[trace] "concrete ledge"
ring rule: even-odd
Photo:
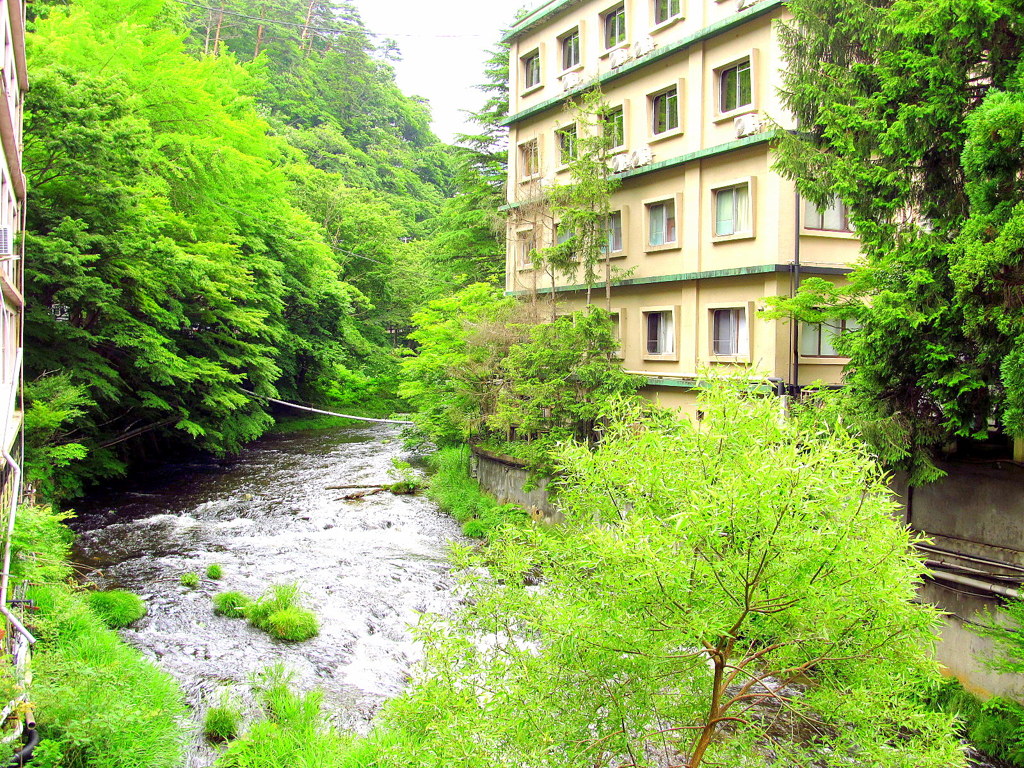
[[[477,446],[471,446],[471,455],[470,466],[472,476],[477,480],[483,490],[495,497],[499,502],[516,504],[528,510],[535,521],[547,524],[558,524],[564,519],[548,491],[549,478],[538,478],[535,483],[527,463],[519,459],[487,450]],[[536,486],[531,490],[525,490],[528,484]]]

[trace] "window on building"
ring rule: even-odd
[[[562,65],[564,70],[569,70],[579,65],[580,61],[580,34],[577,28],[561,38]]]
[[[649,237],[648,241],[651,246],[659,246],[676,242],[676,225],[674,200],[661,202],[647,205],[649,225]]]
[[[835,339],[844,334],[859,329],[860,325],[855,320],[841,320],[837,319],[818,323],[801,322],[800,337],[800,354],[805,356],[824,357],[835,357],[840,356],[834,345]]]
[[[566,165],[576,158],[577,142],[577,126],[574,124],[558,129],[556,132],[559,149],[559,157],[561,165]]]
[[[620,5],[605,13],[603,17],[604,25],[604,36],[606,49],[611,49],[624,42],[626,38],[626,17],[624,5]]]
[[[747,353],[748,341],[746,311],[742,308],[712,309],[712,354],[718,356],[735,356]]]
[[[654,0],[654,10],[655,24],[661,24],[680,15],[681,4],[681,0]]]
[[[519,145],[520,175],[520,179],[527,179],[531,178],[539,173],[539,148],[538,141],[534,139]]]
[[[745,183],[736,186],[715,190],[715,213],[714,232],[716,236],[726,236],[751,231],[751,219],[749,185]]]
[[[624,129],[625,131],[624,108],[620,106],[608,110],[605,115],[604,126],[605,135],[608,140],[608,144],[609,148],[622,147],[625,143]]]
[[[522,62],[524,74],[524,79],[526,90],[541,84],[541,63],[539,51],[535,51],[522,58]]]
[[[656,135],[679,128],[678,88],[673,87],[651,98],[653,120],[652,121],[652,133]]]
[[[646,354],[651,355],[665,355],[674,353],[674,332],[672,311],[653,311],[644,313],[646,338]]]
[[[720,111],[724,113],[752,104],[751,65],[749,59],[743,61],[720,72]]]
[[[517,263],[520,268],[532,266],[532,253],[536,250],[537,246],[536,233],[532,230],[518,233],[516,245],[516,253]]]
[[[609,216],[607,226],[607,236],[606,243],[603,249],[604,253],[610,253],[621,252],[623,247],[622,215],[621,211],[614,211]]]
[[[843,201],[837,197],[833,197],[824,209],[819,209],[810,201],[805,201],[805,228],[810,229],[843,232],[854,232],[855,228],[850,221],[848,209]]]

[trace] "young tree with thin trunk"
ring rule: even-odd
[[[431,764],[592,768],[596,766],[818,766],[832,768],[953,768],[965,762],[949,716],[927,712],[918,693],[939,674],[930,652],[938,614],[913,598],[923,570],[882,473],[855,437],[827,423],[817,408],[796,409],[793,418],[780,421],[775,400],[738,384],[704,391],[701,421],[651,421],[628,409],[618,411],[598,447],[568,446],[561,455],[558,498],[565,525],[509,530],[482,555],[466,554],[470,570],[466,607],[450,622],[435,622],[424,629],[429,658],[420,686],[389,715],[417,738],[416,755]]]

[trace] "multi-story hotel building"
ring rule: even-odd
[[[794,326],[788,320],[763,321],[764,297],[791,295],[801,279],[814,275],[840,281],[858,255],[859,245],[840,202],[822,211],[800,200],[793,183],[772,170],[772,131],[796,127],[779,100],[783,59],[777,23],[788,17],[783,0],[551,0],[524,18],[510,31],[509,205],[506,291],[517,295],[556,296],[562,312],[582,307],[586,297],[578,278],[546,274],[532,265],[531,253],[559,238],[558,224],[537,205],[550,185],[571,182],[567,165],[579,127],[568,104],[586,88],[599,85],[608,107],[603,126],[611,135],[610,165],[621,183],[612,196],[607,252],[613,270],[612,311],[618,324],[624,368],[647,376],[647,394],[665,405],[690,410],[697,376],[741,366],[790,386],[837,382],[846,359],[836,356],[831,342],[843,323]]]

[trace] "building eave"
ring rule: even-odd
[[[788,263],[775,263],[730,269],[710,270],[696,272],[661,275],[642,278],[631,278],[613,281],[611,287],[616,288],[667,283],[730,278],[777,273],[790,273],[793,269],[793,265]],[[852,267],[801,265],[800,272],[804,275],[830,275],[843,276],[852,272]],[[589,286],[578,285],[555,286],[555,293],[572,293],[585,292]],[[507,296],[524,296],[532,294],[531,290],[505,291]],[[550,286],[536,289],[537,294],[549,295],[551,291]],[[602,282],[589,287],[593,290],[601,290],[606,285]]]

